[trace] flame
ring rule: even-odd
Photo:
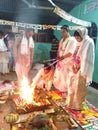
[[[28,80],[24,75],[23,78],[21,82],[21,90],[20,90],[22,98],[28,103],[32,103],[33,102],[34,94],[34,89],[30,88]]]

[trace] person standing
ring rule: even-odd
[[[32,29],[28,29],[25,31],[26,32],[15,37],[15,42],[13,50],[14,52],[15,68],[16,73],[18,78],[19,84],[23,78],[24,77],[28,78],[28,73],[32,64],[34,51],[34,42],[32,37],[33,35],[33,31]]]
[[[95,54],[94,43],[92,39],[87,35],[87,29],[83,28],[81,28],[77,29],[74,33],[74,36],[78,43],[74,53],[73,58],[72,67],[69,68],[68,77],[68,84],[69,82],[68,89],[68,95],[66,103],[67,106],[73,109],[77,110],[81,110],[82,108],[82,104],[85,100],[85,99],[87,92],[87,86],[92,82],[92,78],[94,69],[94,60]]]
[[[73,54],[76,47],[76,43],[77,43],[74,37],[71,37],[69,33],[69,27],[67,25],[63,25],[61,28],[62,38],[59,44],[58,52],[57,57],[58,62],[56,66],[56,69],[54,75],[54,82],[53,80],[54,87],[62,92],[67,92],[68,88],[67,81],[67,73],[68,63],[70,59],[71,59]]]
[[[4,34],[1,30],[0,32],[0,73],[3,74],[9,73],[9,67],[8,66],[9,62],[9,58],[8,51],[7,42],[5,38],[4,39]]]

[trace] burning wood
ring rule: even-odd
[[[44,96],[41,91],[42,90],[36,90],[35,88],[31,88],[29,85],[28,80],[25,78],[24,77],[21,83],[21,87],[20,92],[16,93],[14,93],[13,98],[13,100],[16,106],[16,108],[18,111],[16,112],[21,113],[25,113],[35,111],[37,111],[49,108],[49,107],[51,104],[47,98],[47,97],[44,93]]]
[[[43,98],[39,95],[36,96],[40,98],[37,98],[41,100],[37,101],[36,100],[34,101],[33,99],[32,103],[28,103],[24,101],[26,100],[21,99],[20,95],[16,94],[18,95],[14,95],[13,98],[13,100],[15,104],[16,108],[16,110],[19,114],[26,113],[34,111],[38,111],[48,109],[49,107],[50,105],[51,107],[51,103],[47,100],[49,99],[41,99]]]

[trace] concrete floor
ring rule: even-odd
[[[96,107],[98,108],[98,90],[96,90],[96,89],[89,86],[88,89],[87,100]]]

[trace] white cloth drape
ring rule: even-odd
[[[80,47],[78,52],[77,55],[80,56],[81,61],[81,65],[80,69],[81,73],[85,74],[87,77],[87,83],[88,83],[92,82],[92,78],[94,69],[94,59],[95,55],[94,52],[95,54],[94,47],[94,43],[92,39],[87,35],[84,37],[83,43]]]
[[[21,41],[21,54],[25,55],[26,53],[28,56],[29,52],[29,48],[34,48],[34,42],[32,37],[31,36],[28,40],[25,35],[24,35]]]

